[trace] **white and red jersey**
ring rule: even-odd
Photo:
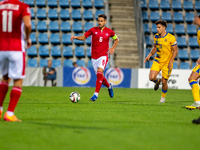
[[[2,2],[0,2],[0,51],[24,51],[25,53],[25,43],[23,34],[24,30],[24,26],[23,19],[24,16],[30,16],[30,8],[27,4],[23,3],[18,0],[6,0]]]
[[[109,38],[115,36],[115,32],[112,30],[106,27],[102,30],[98,27],[94,27],[92,28],[85,33],[84,35],[87,39],[90,35],[92,35],[91,48],[91,56],[93,59],[97,59],[102,56],[108,56],[109,44]]]

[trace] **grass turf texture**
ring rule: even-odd
[[[181,108],[187,105],[191,105],[193,101],[191,90],[168,90],[165,104],[159,104],[161,90],[155,91],[152,89],[128,89],[114,88],[115,96],[111,99],[106,88],[102,88],[100,92],[99,97],[96,102],[88,101],[94,92],[94,88],[75,88],[53,87],[23,87],[23,92],[15,112],[16,116],[20,119],[22,119],[22,123],[8,122],[0,121],[0,149],[5,150],[27,150],[44,149],[53,150],[57,149],[62,150],[82,149],[93,150],[100,150],[105,149],[110,150],[154,149],[193,149],[199,147],[199,134],[200,126],[192,124],[192,120],[200,117],[200,111],[196,110],[191,111]],[[69,95],[73,91],[78,91],[81,95],[81,100],[77,103],[70,102]],[[6,110],[8,105],[9,95],[7,95],[4,105],[4,110]]]

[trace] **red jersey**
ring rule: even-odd
[[[23,17],[26,16],[30,16],[30,8],[27,4],[23,3],[18,0],[6,0],[2,2],[0,2],[0,51],[24,51],[25,53],[25,44],[23,32],[24,32],[24,28]]]
[[[112,30],[106,27],[102,30],[98,27],[94,27],[92,28],[85,33],[84,35],[87,39],[90,35],[92,35],[91,48],[91,56],[93,59],[97,59],[102,56],[106,56],[108,55],[109,45],[109,38],[115,36],[115,32]]]

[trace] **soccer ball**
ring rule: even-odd
[[[72,92],[69,97],[71,101],[71,102],[76,103],[80,101],[80,94],[77,92]]]

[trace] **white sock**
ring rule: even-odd
[[[200,101],[195,101],[196,104],[200,104]]]
[[[98,93],[96,92],[93,94],[96,95],[98,98]]]
[[[0,110],[3,111],[3,107],[1,106],[0,105]]]
[[[111,89],[111,84],[109,82],[109,86],[108,89]]]
[[[14,114],[14,112],[8,111],[7,112],[8,117],[9,116],[13,116]]]

